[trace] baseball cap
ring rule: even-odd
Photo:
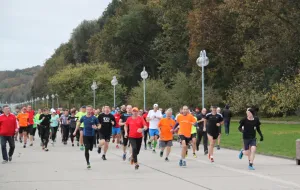
[[[154,104],[153,107],[158,107],[158,104]]]
[[[138,112],[140,110],[136,107],[135,107],[131,110],[134,112]]]

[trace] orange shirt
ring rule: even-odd
[[[19,124],[20,127],[28,127],[29,115],[28,113],[19,113],[17,116],[17,117]]]
[[[161,132],[160,135],[160,140],[164,141],[168,141],[173,140],[173,135],[171,131],[171,130],[175,125],[176,124],[174,120],[170,118],[163,118],[159,121],[158,126],[159,127]]]
[[[178,134],[181,135],[182,135],[188,138],[191,137],[191,133],[193,124],[197,121],[196,120],[193,115],[189,114],[185,115],[181,114],[177,117],[177,122],[178,122],[180,127],[179,130]]]

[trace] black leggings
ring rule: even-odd
[[[83,139],[85,147],[85,156],[87,164],[89,164],[89,151],[92,151],[93,149],[94,136],[83,136]]]
[[[55,141],[58,128],[59,127],[51,127],[52,136],[51,140],[52,138],[52,141]]]
[[[146,148],[147,144],[148,137],[149,131],[149,129],[148,129],[144,131],[144,145]]]
[[[208,132],[204,131],[198,129],[197,131],[197,135],[198,137],[196,143],[196,145],[198,148],[201,142],[202,137],[203,139],[203,141],[204,151],[208,151],[208,140],[207,133]]]
[[[73,134],[76,128],[69,128],[70,130],[69,129],[70,132],[70,136],[72,144],[74,141],[74,135]]]
[[[49,140],[50,127],[48,126],[40,126],[40,130],[41,140],[44,147],[47,148],[47,147]]]
[[[61,128],[62,126],[63,136],[63,141],[66,142],[68,141],[69,135],[70,126],[68,125],[62,125]]]
[[[129,138],[129,141],[131,145],[132,149],[132,156],[134,163],[138,163],[137,156],[138,155],[140,151],[143,138],[142,137],[140,138]]]

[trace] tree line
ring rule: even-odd
[[[69,102],[85,103],[92,101],[92,93],[90,87],[94,79],[99,85],[97,99],[99,103],[112,103],[112,87],[110,83],[113,75],[117,76],[120,84],[117,88],[118,103],[125,102],[132,103],[142,106],[142,87],[140,73],[144,66],[151,77],[147,80],[147,105],[159,102],[165,106],[172,106],[176,108],[183,104],[194,107],[201,106],[201,70],[195,63],[202,49],[206,49],[210,63],[205,69],[206,105],[221,105],[229,104],[234,112],[241,113],[249,106],[258,107],[261,113],[267,116],[276,116],[293,114],[298,111],[300,103],[299,67],[300,61],[300,1],[272,0],[156,0],[113,0],[98,19],[89,21],[84,21],[74,29],[68,42],[60,45],[52,56],[46,61],[45,65],[35,78],[30,92],[35,96],[40,96],[51,91],[57,91],[61,98]]]

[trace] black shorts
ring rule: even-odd
[[[191,137],[186,137],[183,135],[179,135],[179,137],[181,141],[185,141],[187,145],[190,141],[191,139]]]
[[[212,136],[215,141],[217,138],[218,138],[219,134],[220,133],[212,132],[207,132],[208,135]]]
[[[94,140],[95,137],[93,136],[83,136],[83,140],[85,148],[85,149],[89,149],[91,152],[93,150]]]
[[[111,136],[111,134],[103,134],[100,132],[99,131],[99,136],[100,140],[105,140],[105,142],[110,142]]]
[[[122,125],[121,127],[122,141],[123,145],[126,146],[127,146],[129,141],[128,137],[126,138],[125,139],[125,134],[124,125],[122,129]],[[129,128],[128,130],[128,135],[129,133]]]
[[[219,126],[218,129],[219,134],[221,134],[222,130],[222,126]]]
[[[26,132],[28,133],[28,127],[20,127],[19,130],[19,134],[23,134],[21,133]]]
[[[166,141],[159,140],[161,141],[159,141],[160,147],[165,148],[165,147],[169,147],[173,146],[173,144],[172,140]]]
[[[252,139],[243,139],[244,143],[244,150],[250,150],[248,149],[252,146],[256,146],[256,138]]]
[[[79,127],[79,131],[83,131],[83,127]]]
[[[31,135],[33,135],[33,125],[28,125],[28,133]]]

